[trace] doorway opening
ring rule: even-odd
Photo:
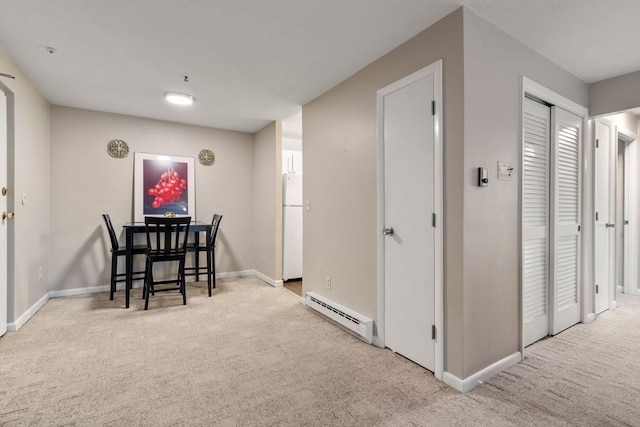
[[[283,230],[282,259],[282,276],[284,287],[302,297],[303,293],[302,278],[303,271],[302,267],[303,261],[303,228],[302,224],[303,218],[303,185],[302,128],[302,114],[301,112],[282,121],[282,183],[283,187],[282,198],[283,202],[282,211]]]
[[[639,233],[640,213],[640,152],[638,138],[640,127],[640,107],[595,119],[597,149],[595,148],[597,157],[601,138],[611,141],[610,158],[607,166],[611,171],[610,179],[607,186],[603,185],[596,176],[595,190],[596,198],[604,192],[611,193],[609,208],[610,264],[608,269],[602,266],[597,247],[594,259],[596,282],[596,314],[617,307],[618,293],[635,295],[639,294],[638,265],[640,261]],[[598,300],[599,292],[603,285],[610,295],[606,303]],[[598,282],[604,279],[608,280],[604,283]]]

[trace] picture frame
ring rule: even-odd
[[[134,152],[134,222],[143,222],[146,216],[191,216],[195,221],[195,163],[194,158],[190,157]]]

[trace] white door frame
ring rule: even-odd
[[[0,234],[0,336],[7,332],[8,322],[8,223],[8,219],[2,219]],[[9,187],[8,182],[8,100],[5,92],[0,86],[0,127],[1,131],[0,136],[0,187]],[[8,195],[0,195],[2,202],[0,205],[0,212],[8,211]]]
[[[524,324],[523,313],[524,309],[522,261],[523,251],[523,225],[522,216],[524,187],[523,172],[523,151],[524,129],[522,123],[522,118],[524,114],[524,106],[526,94],[551,105],[557,106],[582,118],[581,146],[585,147],[588,118],[588,109],[524,76],[522,78],[520,124],[520,133],[519,156],[520,160],[519,177],[520,182],[519,195],[519,301],[520,348],[523,361],[524,359]],[[588,302],[586,296],[588,291],[586,277],[587,264],[586,259],[588,241],[584,238],[587,227],[584,227],[587,209],[585,195],[588,188],[594,188],[587,183],[593,183],[593,175],[589,169],[583,155],[582,161],[582,209],[581,228],[583,235],[581,248],[581,270],[582,284],[580,288],[581,296],[581,322],[586,323],[594,318],[592,307],[588,307]],[[590,234],[593,236],[593,226]],[[589,200],[593,200],[592,196]]]
[[[435,256],[434,313],[436,330],[434,367],[434,376],[442,382],[444,361],[443,294],[443,178],[443,120],[442,97],[442,59],[411,74],[377,91],[377,173],[378,219],[377,224],[378,236],[377,240],[378,268],[377,286],[378,294],[378,309],[376,329],[377,334],[374,338],[374,344],[379,347],[385,348],[384,326],[385,308],[385,285],[384,280],[385,274],[384,265],[385,261],[383,228],[385,223],[384,174],[384,134],[383,130],[384,114],[383,101],[385,95],[414,82],[430,74],[434,74],[434,96],[435,104],[434,127],[434,172],[435,180],[434,184],[435,198],[434,208],[436,216],[435,242],[436,246]]]
[[[639,144],[637,134],[621,127],[616,126],[616,144],[621,140],[625,142],[625,151],[624,166],[625,182],[629,183],[625,190],[626,207],[627,211],[622,220],[629,220],[627,231],[623,236],[626,236],[624,254],[624,293],[634,295],[638,294],[638,247],[638,240],[640,231],[638,221],[640,206],[638,182],[638,174],[640,174],[640,170],[636,167],[631,166],[638,157]],[[624,223],[618,226],[625,227]]]

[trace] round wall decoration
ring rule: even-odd
[[[107,147],[107,151],[110,156],[114,158],[121,159],[127,157],[129,152],[129,148],[126,142],[122,140],[115,139],[108,142]]]
[[[200,151],[198,158],[200,163],[205,166],[212,166],[215,162],[215,155],[212,151],[207,149],[204,149]]]

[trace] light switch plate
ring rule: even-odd
[[[498,179],[503,180],[512,180],[514,173],[514,169],[512,163],[508,162],[498,161]]]

